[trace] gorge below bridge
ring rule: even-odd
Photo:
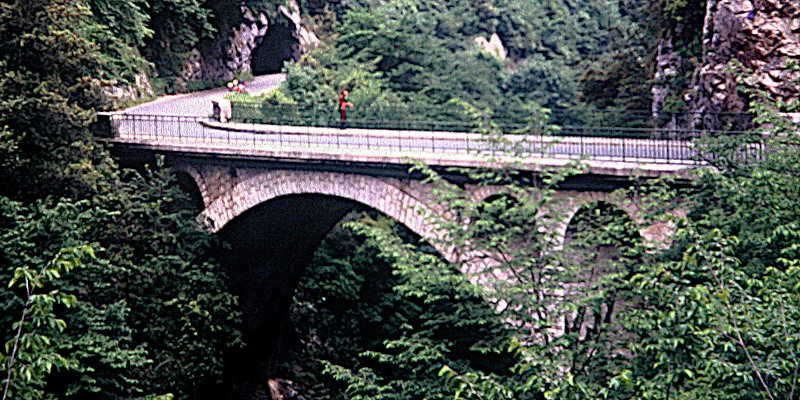
[[[323,238],[350,211],[359,207],[370,207],[398,221],[422,238],[432,239],[439,235],[426,217],[447,214],[419,173],[408,172],[413,159],[440,171],[449,180],[465,187],[477,202],[493,197],[502,187],[478,185],[458,173],[448,172],[447,167],[486,168],[511,160],[528,176],[537,176],[542,170],[563,167],[579,159],[585,164],[584,172],[564,180],[555,197],[568,221],[546,227],[562,238],[568,228],[568,222],[584,205],[605,201],[624,211],[634,222],[640,222],[640,236],[657,242],[667,240],[671,228],[665,223],[645,225],[638,204],[630,199],[616,199],[609,192],[626,186],[636,179],[669,175],[685,176],[697,164],[695,151],[689,141],[600,137],[557,137],[528,135],[515,138],[512,145],[501,146],[478,133],[357,129],[216,122],[206,117],[211,107],[208,96],[219,95],[219,90],[192,96],[176,97],[116,113],[103,114],[99,124],[119,159],[132,165],[153,161],[155,155],[163,155],[167,164],[179,172],[179,181],[192,195],[207,227],[232,246],[222,257],[236,285],[243,313],[243,330],[248,347],[234,367],[238,387],[258,391],[275,368],[287,330],[289,308],[295,286]],[[458,250],[435,244],[442,256],[452,260]],[[512,157],[507,146],[513,146],[517,154]]]

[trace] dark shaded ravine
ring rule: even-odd
[[[221,258],[233,281],[236,294],[240,296],[242,315],[242,330],[246,346],[243,350],[231,355],[226,362],[226,379],[232,390],[232,398],[239,400],[269,399],[265,386],[268,379],[274,377],[281,360],[286,358],[285,352],[291,339],[292,330],[289,324],[289,309],[294,291],[301,276],[312,260],[315,251],[328,232],[351,210],[357,207],[357,203],[336,197],[316,195],[295,195],[282,197],[266,202],[242,214],[222,229],[219,234],[224,241],[230,244],[230,248],[225,250]]]

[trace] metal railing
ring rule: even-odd
[[[722,128],[743,130],[751,128],[753,115],[744,113],[718,113],[662,112],[657,114],[644,110],[590,110],[574,109],[552,110],[545,112],[511,108],[498,110],[477,120],[465,114],[458,105],[452,104],[429,106],[410,104],[376,105],[361,105],[348,111],[348,127],[364,128],[401,129],[474,132],[485,128],[490,119],[494,125],[509,133],[532,126],[579,127],[615,127],[632,129],[627,131],[621,129],[613,133],[621,136],[638,137],[642,135],[673,136],[692,131],[718,129]],[[232,121],[252,123],[335,127],[339,125],[339,116],[335,106],[308,106],[304,105],[232,102]],[[557,134],[568,135],[575,131],[566,129]]]
[[[462,157],[468,155],[478,158],[513,156],[527,158],[586,158],[591,160],[694,165],[709,159],[691,141],[672,138],[643,138],[645,130],[633,128],[570,127],[569,136],[555,136],[531,132],[497,137],[475,133],[410,130],[364,129],[351,128],[343,129],[313,126],[267,125],[261,124],[219,123],[203,117],[109,113],[101,115],[97,134],[123,142],[157,145],[171,145],[192,146],[203,152],[226,151],[256,151],[287,152],[307,151],[319,153],[358,154],[367,150],[378,155],[402,157],[445,157],[456,154]],[[641,137],[621,137],[615,133],[621,131],[639,133]],[[700,135],[700,131],[681,131],[692,136]],[[759,149],[754,147],[751,152],[758,153]]]

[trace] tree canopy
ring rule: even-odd
[[[19,399],[72,398],[151,398],[155,396],[194,397],[221,381],[223,352],[238,343],[236,298],[228,291],[224,274],[209,255],[214,246],[212,238],[194,220],[194,213],[175,184],[175,177],[156,164],[136,172],[118,167],[105,146],[94,140],[89,129],[96,109],[105,106],[102,88],[123,67],[133,69],[133,64],[104,62],[115,53],[104,53],[115,29],[123,29],[119,16],[142,17],[138,12],[131,15],[121,11],[126,5],[97,2],[106,27],[97,24],[87,3],[36,0],[0,4],[0,82],[2,141],[0,182],[0,279],[5,289],[0,292],[0,325],[4,347],[0,357],[3,397]]]

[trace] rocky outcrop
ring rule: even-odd
[[[291,0],[279,7],[278,18],[286,19],[282,21],[270,21],[265,13],[255,13],[242,1],[239,7],[240,17],[238,21],[226,21],[228,26],[218,26],[220,33],[215,39],[192,51],[184,64],[180,79],[179,85],[192,81],[231,81],[237,73],[250,73],[254,56],[258,48],[267,37],[271,27],[289,28],[293,41],[273,44],[279,46],[288,46],[285,52],[296,60],[310,49],[320,44],[317,36],[303,24],[299,5],[296,0]],[[284,54],[282,50],[277,54]]]
[[[508,53],[506,49],[503,44],[501,39],[497,33],[493,33],[488,40],[481,36],[475,38],[474,41],[477,46],[482,50],[501,60],[506,60]]]
[[[305,400],[305,398],[298,393],[293,387],[294,383],[292,381],[281,379],[268,379],[268,385],[272,400]]]
[[[287,2],[288,7],[283,5],[278,8],[282,14],[291,24],[293,36],[297,44],[292,50],[293,59],[298,60],[301,56],[319,45],[320,41],[314,32],[305,27],[302,20],[300,7],[296,0],[291,0]]]
[[[800,97],[800,86],[795,82],[800,76],[800,72],[792,70],[791,63],[800,63],[800,3],[784,0],[709,0],[703,32],[704,57],[693,78],[693,88],[687,96],[692,111],[706,113],[747,111],[747,101],[738,89],[739,85],[769,93],[774,99],[786,102],[798,101]],[[714,121],[703,124],[713,128]]]
[[[111,101],[114,107],[127,101],[134,101],[143,98],[154,96],[154,90],[146,73],[139,73],[134,78],[134,82],[127,85],[113,85],[104,88],[104,93]]]
[[[223,81],[233,79],[236,73],[250,73],[252,54],[255,48],[259,45],[269,29],[269,20],[264,13],[254,14],[244,3],[240,7],[241,15],[241,21],[233,26],[228,32],[223,32],[214,40],[200,49],[194,50],[184,64],[181,79],[184,82],[204,80],[209,81]]]
[[[674,47],[673,41],[672,37],[668,36],[663,38],[658,42],[656,58],[656,71],[654,75],[653,86],[651,87],[652,101],[652,113],[655,117],[660,114],[669,96],[673,94],[671,90],[671,81],[678,76],[683,60],[679,53]]]

